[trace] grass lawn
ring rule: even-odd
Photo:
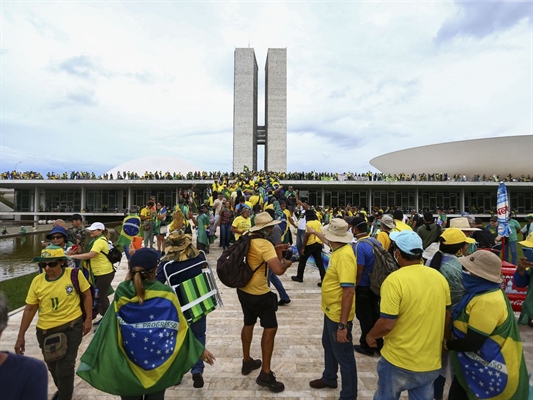
[[[33,279],[39,272],[34,272],[34,273],[27,275],[10,279],[9,280],[0,282],[0,292],[3,292],[6,297],[8,301],[9,310],[12,311],[20,307],[25,305],[25,299],[30,285]]]

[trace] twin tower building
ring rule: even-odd
[[[253,48],[236,48],[234,55],[234,107],[233,130],[233,172],[241,172],[246,169],[253,170],[258,170],[258,146],[264,145],[264,170],[276,172],[287,172],[287,49],[273,48],[268,49],[265,70],[265,98],[264,125],[258,125],[258,66]]]

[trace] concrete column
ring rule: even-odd
[[[465,211],[465,189],[463,188],[461,188],[459,194],[459,206],[460,210],[457,211],[461,212]]]
[[[368,212],[372,212],[373,208],[372,199],[372,189],[370,186],[367,191],[368,207]]]
[[[38,211],[39,213],[40,197],[40,190],[38,186],[34,186],[34,206],[32,211],[34,212],[34,225],[36,225],[36,223],[39,219],[39,217],[37,214]]]
[[[417,212],[418,214],[419,210],[418,191],[418,187],[415,187],[415,209]]]
[[[81,209],[80,211],[86,208],[86,190],[85,186],[81,186],[81,194],[80,198],[81,202],[80,205]]]
[[[133,204],[133,191],[131,186],[129,186],[128,189],[128,213],[131,208]]]

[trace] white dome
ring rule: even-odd
[[[128,161],[113,168],[106,173],[111,174],[116,177],[118,172],[123,173],[124,171],[129,172],[135,172],[139,175],[143,175],[146,171],[155,173],[161,171],[162,173],[169,172],[172,174],[173,172],[185,174],[191,171],[198,171],[202,169],[189,162],[170,156],[145,156]]]

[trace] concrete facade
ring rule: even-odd
[[[233,171],[243,171],[244,165],[252,170],[257,170],[257,128],[258,68],[253,48],[236,48],[234,54],[234,93],[233,160]]]
[[[246,166],[251,170],[258,170],[257,145],[265,145],[265,152],[264,169],[268,171],[287,172],[287,62],[286,49],[268,49],[265,71],[265,126],[258,126],[258,69],[254,49],[250,48],[236,48],[234,55],[234,119],[233,142],[233,172],[242,172]]]
[[[265,69],[266,73],[265,96],[265,129],[266,133],[265,148],[265,171],[287,172],[287,54],[286,49],[269,49],[268,51]]]

